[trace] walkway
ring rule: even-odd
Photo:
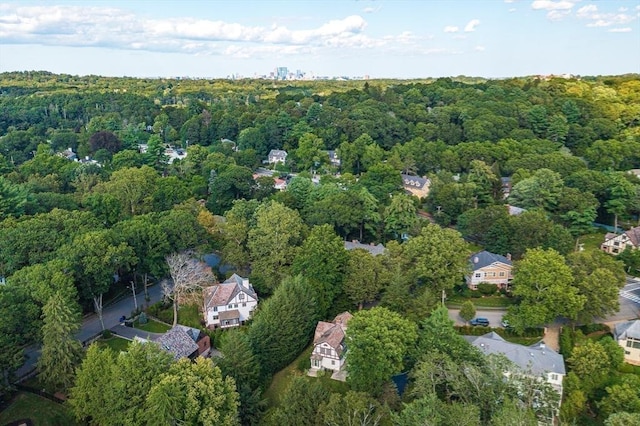
[[[559,351],[559,337],[561,325],[557,323],[553,323],[545,328],[545,333],[542,339],[546,346],[553,350],[557,352]]]

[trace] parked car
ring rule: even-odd
[[[486,318],[475,318],[471,320],[470,323],[473,326],[489,326],[489,320]]]
[[[510,327],[510,325],[508,321],[503,319],[501,322],[501,326],[506,329]]]

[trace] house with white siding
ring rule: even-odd
[[[326,370],[340,371],[343,367],[347,350],[345,343],[345,333],[348,321],[353,317],[349,312],[343,312],[335,317],[332,322],[326,322],[322,321],[318,322],[315,332],[313,344],[314,346],[311,358],[311,371]]]
[[[258,303],[258,296],[247,278],[241,277],[234,273],[231,277],[222,283],[205,288],[203,292],[204,304],[204,315],[207,328],[223,328],[236,327],[242,325],[250,318]]]

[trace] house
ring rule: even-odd
[[[231,277],[222,283],[205,288],[203,292],[204,302],[204,313],[206,326],[210,328],[227,328],[242,325],[250,318],[253,311],[257,307],[258,297],[248,279],[241,277],[234,273]]]
[[[508,210],[508,214],[511,216],[516,216],[526,212],[526,209],[511,205],[506,205],[506,206]]]
[[[607,253],[616,255],[622,252],[627,248],[636,249],[640,246],[640,226],[631,229],[621,234],[611,233],[606,233],[604,241],[601,245],[601,249]]]
[[[164,334],[153,340],[156,343],[164,350],[165,350],[172,354],[175,361],[184,358],[195,359],[200,353],[200,346],[196,343],[196,339],[199,337],[200,331],[180,325],[176,325]]]
[[[499,354],[503,355],[523,371],[523,373],[545,379],[562,397],[562,387],[563,379],[566,374],[564,359],[562,355],[547,347],[544,343],[540,342],[527,346],[508,342],[495,332],[491,332],[480,336],[464,336],[464,338],[486,355],[493,354]]]
[[[57,154],[57,156],[59,156],[68,160],[73,161],[78,161],[78,158],[76,153],[74,153],[72,148],[69,148]]]
[[[319,321],[315,330],[313,343],[314,347],[311,356],[311,370],[327,370],[340,371],[344,364],[347,349],[345,343],[345,333],[348,321],[353,317],[349,312],[343,312],[335,317],[332,322]]]
[[[428,195],[431,182],[428,178],[401,174],[403,185],[405,191],[419,198],[424,198]]]
[[[512,186],[512,181],[511,177],[501,177],[501,184],[503,196],[504,200],[508,198],[511,192]]]
[[[630,364],[640,365],[640,320],[635,320],[631,321],[616,324],[614,328],[614,338],[624,350],[624,361]]]
[[[336,167],[340,167],[341,163],[341,161],[336,150],[329,150],[324,152],[328,153],[327,154],[331,165]]]
[[[627,171],[627,173],[632,175],[639,179],[640,179],[640,169],[631,169]]]
[[[352,240],[351,242],[347,241],[344,242],[344,249],[349,250],[362,249],[367,251],[371,254],[375,256],[379,255],[384,254],[385,250],[386,250],[385,246],[380,243],[377,245],[373,245],[373,243],[369,244],[365,244],[361,243],[357,240]]]
[[[477,290],[478,284],[483,283],[495,284],[500,288],[507,288],[513,278],[511,257],[508,253],[506,257],[501,255],[492,253],[485,250],[474,254],[470,256],[469,261],[471,268],[471,272],[465,277],[468,287],[473,290]]]
[[[284,165],[286,162],[286,158],[288,154],[286,151],[282,150],[277,150],[273,149],[269,152],[267,161],[269,164],[273,164],[280,163]]]

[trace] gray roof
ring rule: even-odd
[[[367,251],[375,256],[383,254],[386,249],[380,242],[378,245],[363,244],[355,240],[351,242],[347,241],[344,242],[344,248],[347,250],[362,249]]]
[[[413,176],[404,174],[401,174],[402,181],[404,186],[419,189],[423,189],[431,184],[429,179],[417,176]]]
[[[634,320],[616,324],[614,330],[614,335],[616,340],[620,340],[630,338],[640,339],[640,320]]]
[[[507,205],[509,215],[515,216],[513,215],[519,215],[527,211],[526,210],[526,209],[518,207],[511,205]]]
[[[271,149],[268,155],[270,157],[276,156],[274,157],[285,157],[288,155],[286,151],[282,150]]]
[[[474,254],[470,256],[469,261],[471,263],[473,271],[483,268],[492,264],[496,262],[500,262],[508,265],[512,265],[512,261],[504,256],[497,254],[492,253],[485,250]]]
[[[169,352],[173,355],[175,360],[188,357],[198,350],[198,346],[192,336],[184,329],[189,329],[189,327],[180,326],[176,326],[154,340],[163,349]]]
[[[536,375],[540,375],[552,372],[560,374],[566,374],[563,356],[547,347],[541,341],[531,346],[524,346],[506,341],[494,331],[481,336],[464,336],[464,338],[486,355],[493,354],[502,354],[512,362],[526,372],[530,372]]]

